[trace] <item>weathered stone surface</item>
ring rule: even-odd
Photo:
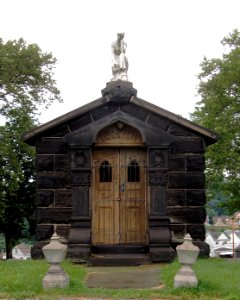
[[[118,110],[119,109],[119,105],[115,104],[107,104],[107,105],[97,108],[91,112],[91,114],[94,120],[97,120],[114,112]]]
[[[149,149],[149,166],[150,168],[167,169],[168,167],[168,152],[169,152],[168,148],[165,148],[153,147]]]
[[[73,148],[71,152],[71,169],[75,170],[75,169],[90,168],[91,164],[90,157],[90,152],[91,152],[89,148]]]
[[[187,201],[187,205],[190,206],[204,206],[206,202],[206,199],[205,190],[201,189],[203,190],[188,190],[187,193],[187,197],[186,195]]]
[[[66,188],[70,188],[71,180],[71,176],[69,173],[61,172],[53,172],[55,173],[49,172],[39,172],[37,176],[37,187],[40,189],[47,189]]]
[[[133,126],[141,136],[140,143],[145,142],[147,167],[146,172],[146,184],[148,188],[149,204],[149,249],[153,261],[169,260],[169,250],[171,246],[171,236],[175,244],[181,240],[185,233],[189,232],[195,240],[200,241],[204,239],[205,203],[204,185],[205,181],[204,174],[205,164],[204,160],[205,142],[213,143],[215,138],[211,139],[207,131],[205,136],[204,131],[183,119],[178,122],[178,117],[147,103],[136,97],[136,91],[129,82],[110,82],[103,91],[103,98],[97,100],[57,121],[46,125],[44,130],[37,130],[31,141],[33,145],[36,141],[37,159],[37,186],[38,190],[36,199],[37,235],[38,240],[49,239],[53,231],[53,224],[57,224],[57,233],[66,239],[70,238],[70,246],[74,244],[69,252],[71,257],[89,258],[91,247],[91,213],[92,177],[92,168],[91,153],[95,146],[100,133],[104,132],[106,126],[120,121],[127,126]],[[35,248],[35,256],[41,256],[41,245],[37,244]]]
[[[186,162],[185,155],[175,156],[171,155],[173,156],[170,156],[169,163],[169,169],[173,171],[175,170],[180,171],[185,171],[186,169]]]
[[[186,224],[190,223],[191,224],[200,224],[205,222],[206,216],[206,212],[204,207],[191,208],[185,207],[181,207],[177,208],[173,207],[168,207],[167,210],[169,218],[170,216],[171,223]]]
[[[77,244],[69,244],[68,246],[67,257],[71,262],[84,263],[89,261],[89,258],[91,253],[90,249],[91,250],[90,244],[86,245],[86,244],[81,245]]]
[[[171,248],[173,247],[161,246],[154,246],[150,245],[149,254],[150,252],[151,261],[154,262],[169,262],[173,261],[176,256],[176,252]]]
[[[44,259],[44,257],[43,253],[42,248],[48,244],[50,242],[46,241],[39,241],[34,244],[34,245],[31,249],[31,257],[34,259]]]
[[[38,141],[37,148],[37,153],[40,154],[66,154],[68,150],[67,149],[67,145],[63,142],[62,138],[55,138],[49,137],[45,137]]]
[[[209,245],[203,241],[193,241],[193,244],[198,247],[199,247],[200,250],[199,257],[209,257],[210,249]]]
[[[54,200],[54,190],[37,190],[35,201],[35,205],[41,207],[48,207],[53,206]]]
[[[162,227],[158,226],[160,227],[150,227],[149,230],[149,243],[151,244],[166,245],[170,245],[171,241],[170,231],[168,227]]]
[[[122,104],[120,108],[122,109],[120,110],[126,113],[132,115],[137,118],[143,121],[145,121],[149,113],[147,111],[140,107],[130,104]]]
[[[184,138],[180,139],[180,138],[176,140],[176,141],[171,147],[171,153],[174,154],[193,153],[204,153],[205,149],[205,146],[203,140],[200,138]]]
[[[186,157],[187,167],[187,171],[204,171],[205,167],[205,159],[203,155],[191,155]]]
[[[152,113],[152,115],[151,113],[148,119],[148,122],[149,124],[154,126],[165,131],[169,131],[168,130],[170,126],[171,122],[170,120]]]
[[[182,224],[170,224],[170,229],[172,233],[172,239],[175,240],[183,239],[184,236],[186,231],[186,225]]]
[[[129,102],[132,96],[136,96],[137,94],[137,90],[133,88],[132,83],[128,81],[124,81],[118,80],[117,81],[113,81],[106,84],[108,85],[102,91],[102,96],[108,100],[106,101],[110,101],[116,103],[120,103]]]
[[[38,172],[45,171],[53,171],[54,165],[54,156],[52,155],[37,155],[36,160],[36,168]]]
[[[69,243],[72,244],[90,244],[91,242],[91,230],[90,226],[88,227],[82,227],[78,226],[80,227],[71,227],[69,231]]]
[[[166,200],[166,192],[165,188],[161,187],[151,187],[150,196],[151,194],[151,207],[150,211],[152,215],[166,215],[166,205],[167,207]]]
[[[51,137],[51,136],[54,137],[61,137],[68,133],[69,133],[69,129],[67,124],[65,123],[63,124],[62,124],[58,126],[54,127],[49,130],[45,132],[45,135]]]
[[[170,125],[169,133],[174,135],[176,136],[180,136],[191,137],[196,136],[192,131],[188,130],[185,128],[176,124],[177,123],[172,122],[171,127]]]
[[[43,240],[47,240],[50,239],[54,232],[54,226],[52,225],[43,225],[37,224],[36,231],[36,239],[39,241]]]
[[[185,206],[186,202],[185,195],[185,190],[167,190],[167,194],[168,206]]]
[[[70,189],[59,189],[55,190],[55,207],[72,207],[72,190]]]
[[[65,171],[70,169],[70,166],[69,155],[55,155],[55,161],[54,170],[57,171]]]
[[[187,231],[191,236],[193,240],[200,240],[204,241],[205,239],[205,228],[203,224],[196,224],[192,225],[187,225]]]
[[[83,216],[88,216],[89,214],[89,187],[87,186],[75,186],[72,188],[73,198],[73,215],[74,217]]]
[[[72,184],[75,185],[87,186],[90,185],[90,172],[88,171],[76,171],[78,172],[73,172],[72,175]]]
[[[71,225],[57,225],[57,227],[56,231],[59,236],[65,238],[67,240],[69,236],[70,226]]]
[[[168,188],[172,188],[181,189],[183,188],[188,189],[203,189],[205,184],[205,177],[203,173],[170,173],[168,177]]]
[[[163,173],[154,171],[150,171],[152,172],[149,172],[149,185],[152,186],[166,186],[167,180],[167,175]]]
[[[36,210],[36,215],[37,223],[40,224],[57,224],[61,223],[62,224],[66,224],[70,223],[70,219],[72,214],[72,209],[70,208],[39,208],[39,206]]]
[[[83,127],[92,122],[92,118],[90,114],[91,113],[87,113],[77,118],[72,120],[69,124],[69,129],[70,127],[71,131],[74,131]]]

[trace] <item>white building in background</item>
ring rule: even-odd
[[[231,256],[233,253],[233,247],[235,248],[234,249],[240,245],[240,231],[236,230],[237,231],[227,230],[223,231],[225,232],[207,232],[206,235],[205,241],[208,245],[209,243],[210,251],[210,257],[226,256],[227,255]]]
[[[16,245],[12,250],[12,255],[13,259],[15,259],[26,260],[31,258],[31,247],[28,245],[24,243],[23,243]],[[0,259],[6,260],[6,252],[2,251],[0,254]]]
[[[206,235],[205,242],[209,245],[210,249],[210,253],[209,256],[211,257],[215,257],[217,256],[216,249],[217,249],[224,246],[223,245],[227,244],[227,241],[229,241],[229,237],[224,234],[225,233],[217,232],[207,232]]]
[[[30,259],[31,257],[31,252],[30,254],[31,247],[25,244],[26,243],[22,243],[17,245],[13,248],[12,253],[13,259],[24,259],[22,260]]]

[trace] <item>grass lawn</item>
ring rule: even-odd
[[[151,298],[182,299],[180,300],[200,299],[204,300],[211,299],[217,299],[240,300],[240,261],[236,260],[214,259],[199,259],[193,268],[198,276],[199,284],[197,288],[183,288],[173,289],[173,279],[180,266],[177,262],[163,265],[161,272],[161,280],[164,286],[162,289],[103,289],[87,288],[84,283],[84,279],[86,274],[86,269],[84,265],[71,264],[67,261],[63,263],[63,267],[70,277],[70,286],[65,289],[43,290],[41,284],[49,266],[45,261],[38,260],[20,261],[0,261],[0,299],[21,299],[32,298],[44,300],[56,299],[61,296],[109,297],[117,299],[139,298],[146,299]]]

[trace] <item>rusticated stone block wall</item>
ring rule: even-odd
[[[70,149],[68,145],[64,143],[63,138],[70,132],[76,132],[83,127],[98,120],[102,119],[109,123],[112,119],[112,113],[120,111],[125,114],[137,124],[141,124],[141,130],[147,136],[147,128],[151,132],[152,128],[156,129],[159,134],[158,142],[153,141],[147,145],[149,156],[148,184],[151,188],[150,199],[150,212],[152,216],[166,216],[170,218],[170,227],[174,243],[182,242],[183,235],[188,232],[195,241],[204,242],[205,234],[204,224],[205,220],[205,182],[204,173],[205,163],[204,159],[205,145],[204,139],[197,133],[149,110],[131,103],[123,103],[119,104],[108,102],[60,125],[50,129],[46,129],[44,133],[45,137],[38,138],[36,146],[37,191],[36,204],[36,237],[38,241],[42,241],[49,239],[53,232],[53,224],[57,224],[57,232],[68,240],[71,222],[71,218],[76,214],[87,217],[89,208],[81,202],[88,203],[88,188],[90,184],[90,156],[91,148],[84,148]],[[88,165],[73,165],[75,154],[80,154],[87,151]],[[81,199],[77,204],[71,199]],[[39,242],[39,248],[43,245]],[[35,248],[37,252],[38,244]]]
[[[173,240],[176,244],[182,241],[183,235],[186,233],[190,233],[193,239],[197,241],[204,241],[205,237],[205,231],[204,224],[206,216],[205,207],[205,178],[204,174],[205,164],[204,154],[205,150],[205,143],[201,137],[195,137],[190,135],[186,136],[186,131],[182,132],[183,136],[179,136],[182,131],[178,130],[178,137],[175,142],[170,148],[169,163],[167,194],[168,203],[167,212],[170,219],[170,224]]]
[[[70,219],[72,215],[72,191],[71,184],[70,161],[70,157],[68,148],[61,137],[43,137],[37,141],[36,171],[37,169],[37,193],[35,202],[36,208],[36,221],[37,225],[36,230],[36,239],[40,241],[49,239],[53,233],[54,228],[54,224],[56,224],[58,234],[67,239],[68,237],[70,225]]]

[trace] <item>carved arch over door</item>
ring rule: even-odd
[[[125,122],[118,121],[117,122],[100,130],[97,134],[95,144],[97,146],[143,146],[144,144],[143,138],[140,132],[135,128],[124,123]]]

